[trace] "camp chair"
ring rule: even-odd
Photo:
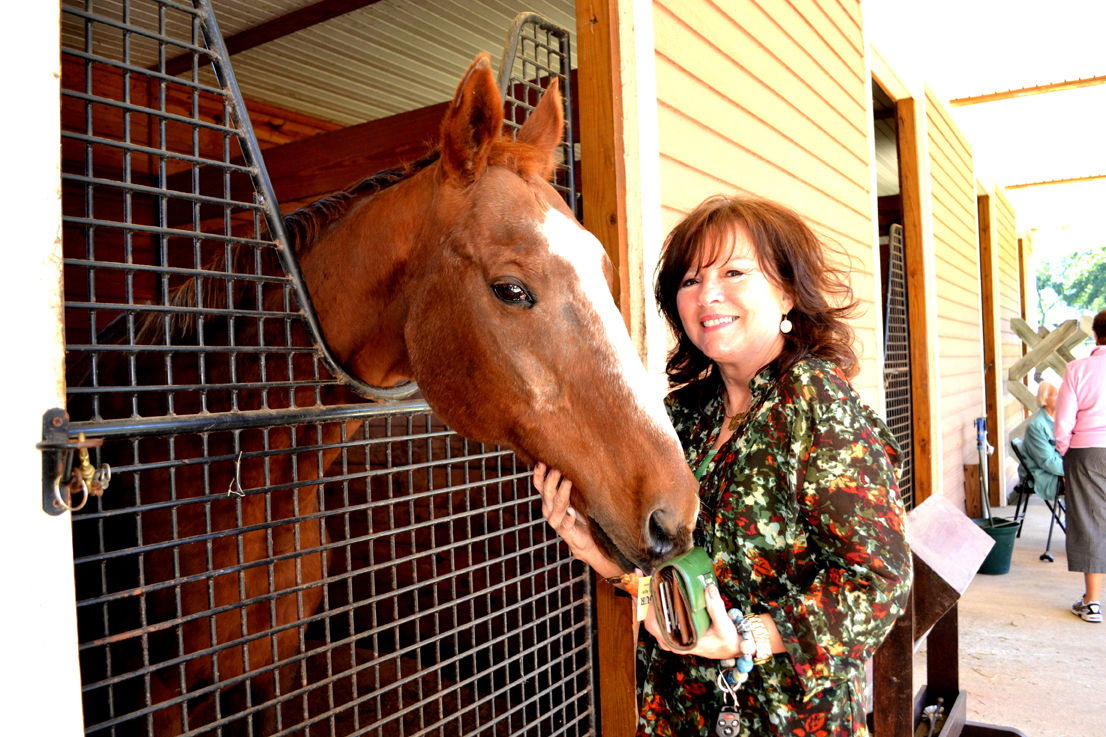
[[[1013,438],[1011,442],[1011,447],[1019,463],[1019,480],[1013,491],[1016,495],[1015,520],[1019,522],[1018,536],[1019,538],[1030,498],[1036,493],[1032,474],[1033,462],[1025,455],[1020,438]],[[1041,497],[1050,511],[1051,518],[1045,550],[1039,557],[1040,560],[1055,561],[1050,552],[1053,531],[1057,523],[1066,534],[1066,507],[1064,501],[1064,479],[1061,477],[1055,500],[1050,501]]]

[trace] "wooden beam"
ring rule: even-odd
[[[1101,180],[1106,178],[1106,174],[1098,174],[1079,177],[1049,180],[1008,185],[1003,185],[1003,189],[1007,190],[1028,188],[1042,186],[1061,184],[1077,183]]]
[[[628,253],[622,118],[621,54],[618,23],[618,0],[575,0],[578,66],[579,129],[581,174],[580,181],[584,225],[603,245],[615,268],[623,316],[629,321],[628,285],[621,256]],[[600,715],[599,733],[616,737],[635,734],[638,712],[635,669],[637,629],[630,598],[616,597],[612,587],[600,584],[596,591],[596,613]]]
[[[332,19],[375,3],[380,0],[320,0],[313,4],[288,13],[228,37],[224,41],[228,51],[232,55],[269,42],[312,26]],[[165,66],[165,73],[171,76],[175,76],[192,68],[193,53],[184,53],[167,60]]]
[[[907,310],[910,339],[911,397],[913,430],[914,488],[914,505],[919,505],[935,492],[936,456],[934,452],[934,422],[932,402],[933,382],[929,349],[926,294],[923,213],[921,198],[922,185],[916,104],[912,97],[896,101],[897,134],[902,205],[908,306]]]
[[[263,155],[265,166],[282,212],[286,214],[331,193],[345,189],[372,174],[419,158],[436,144],[443,115],[449,103],[441,103],[400,114],[296,141],[282,146],[265,149]],[[212,166],[200,169],[197,191],[223,195],[222,173]],[[168,217],[170,228],[190,223],[193,213],[185,201],[170,202]],[[249,202],[253,199],[252,183],[245,177],[232,178],[230,200]],[[169,176],[167,189],[187,192],[193,191],[192,171],[186,170]]]
[[[980,289],[983,339],[984,385],[985,412],[987,419],[987,441],[993,448],[1001,445],[998,435],[1000,429],[1001,387],[1004,382],[1000,374],[998,340],[1001,331],[996,307],[995,242],[992,214],[992,199],[990,195],[977,196],[978,240],[978,253],[980,261]],[[988,466],[988,490],[991,504],[1001,505],[1005,500],[998,497],[1005,495],[1005,484],[1000,484],[1000,480],[1005,478],[1004,459],[1006,454],[1000,452]]]
[[[1106,76],[1098,76],[1089,78],[1039,85],[979,95],[956,98],[949,101],[949,106],[958,107],[1047,93],[1081,88],[1106,83]]]

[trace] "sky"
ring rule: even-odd
[[[1106,0],[1001,0],[862,0],[863,21],[868,39],[911,90],[921,90],[923,82],[942,100],[1106,75]],[[986,185],[1012,185],[1106,174],[1106,84],[948,109],[972,147],[977,176]],[[1103,211],[1106,207],[1106,178],[1093,181],[1007,189],[1006,194],[1014,207],[1018,232],[1031,234],[1034,262],[1056,259],[1076,250],[1106,247]]]
[[[1101,0],[1055,0],[1051,2],[1010,0],[863,0],[863,19],[869,39],[911,89],[920,89],[923,81],[943,100],[1031,86],[1106,75],[1106,3]],[[1009,185],[1106,174],[1106,83],[1089,87],[949,109],[972,146],[979,177],[989,184]],[[1047,239],[1060,232],[1056,247],[1066,247],[1075,233],[1091,238],[1088,226],[1099,220],[1106,187],[1106,179],[1091,183],[1012,189],[1007,192],[1016,209],[1020,229],[1037,228]]]

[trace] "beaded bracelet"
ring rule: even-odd
[[[718,677],[718,687],[729,696],[733,696],[735,691],[740,688],[747,679],[754,666],[764,661],[759,659],[753,660],[758,649],[751,620],[755,620],[763,627],[755,617],[745,618],[740,609],[730,608],[727,614],[736,627],[740,640],[739,650],[741,654],[736,658],[723,659],[719,661],[720,669]]]

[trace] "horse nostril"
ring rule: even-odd
[[[659,559],[667,559],[671,554],[675,546],[673,536],[666,524],[667,511],[663,509],[657,509],[648,517],[646,541],[650,554]]]

